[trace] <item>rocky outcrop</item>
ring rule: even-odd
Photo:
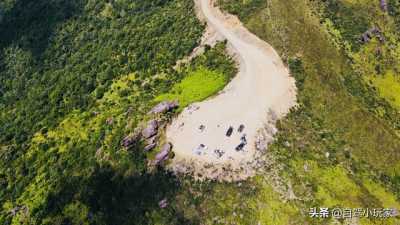
[[[144,148],[144,151],[147,152],[148,152],[154,149],[157,145],[157,143],[153,143],[153,144],[146,145]]]
[[[159,124],[157,120],[150,120],[147,124],[147,125],[142,131],[139,127],[132,133],[125,137],[122,141],[122,146],[128,149],[136,145],[140,142],[143,141],[145,145],[144,150],[145,152],[150,151],[156,147],[157,145],[157,141],[158,137],[157,136],[158,132]]]
[[[10,215],[14,217],[15,216],[19,213],[21,213],[21,212],[25,215],[27,215],[29,212],[29,208],[26,206],[18,206],[14,208],[9,211]]]
[[[165,143],[161,149],[161,150],[155,157],[155,164],[157,165],[168,159],[169,154],[172,148],[172,144],[171,143],[167,143],[166,144]]]
[[[152,137],[158,133],[158,121],[156,120],[150,120],[147,124],[146,128],[142,131],[142,136],[147,139]]]
[[[381,10],[385,12],[388,11],[388,6],[386,0],[380,0],[380,4]]]
[[[144,151],[147,151],[145,152],[153,150],[157,145],[158,137],[156,136],[154,136],[146,140],[146,146],[144,147]]]
[[[112,125],[114,121],[113,117],[109,117],[108,119],[107,117],[106,124],[111,126]]]
[[[122,146],[126,148],[130,148],[140,142],[144,144],[144,151],[147,152],[153,150],[158,144],[158,134],[160,126],[159,121],[161,121],[157,119],[153,119],[148,121],[145,127],[141,126],[140,131],[139,128],[133,133],[125,137],[122,141]],[[150,110],[148,114],[157,114],[169,112],[173,110],[179,106],[178,101],[165,101],[158,104]],[[162,161],[162,154],[165,154],[167,146],[163,146],[164,150],[165,151],[161,151],[159,156],[157,156],[161,159],[157,161]],[[106,122],[110,125],[113,123],[112,118],[108,118]],[[131,111],[132,109],[127,110]],[[170,148],[168,151],[169,152]]]
[[[159,203],[158,203],[160,208],[166,208],[168,205],[168,201],[165,197],[163,200],[159,201]]]
[[[179,103],[176,101],[163,101],[155,106],[150,110],[149,114],[156,114],[165,113],[173,110],[179,107]]]
[[[122,141],[122,146],[126,148],[129,148],[137,144],[140,140],[141,136],[141,133],[138,129],[134,132],[125,137]]]
[[[362,34],[360,39],[362,43],[368,43],[372,38],[377,37],[381,43],[385,41],[385,39],[381,31],[378,27],[374,27],[372,28],[371,28]]]

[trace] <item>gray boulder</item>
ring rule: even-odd
[[[141,137],[141,134],[137,129],[136,132],[132,133],[125,137],[122,141],[122,146],[126,148],[128,148],[138,143]]]
[[[369,33],[366,32],[362,34],[361,37],[361,42],[364,43],[368,43],[370,41],[371,37]]]
[[[381,10],[385,12],[388,11],[388,6],[386,0],[380,0],[380,4]]]
[[[142,136],[147,139],[152,137],[158,133],[158,124],[157,120],[152,120],[147,123],[147,127],[142,131]]]
[[[163,145],[160,152],[155,156],[155,164],[158,164],[168,159],[169,154],[172,148],[172,144],[171,143],[167,143]]]
[[[15,207],[8,212],[13,216],[13,217],[17,215],[17,214],[21,212],[25,215],[27,215],[29,211],[28,207],[26,206],[18,206],[16,207]]]
[[[360,37],[362,43],[368,43],[372,38],[377,37],[380,42],[385,42],[385,38],[381,30],[377,27],[373,27],[369,29],[361,35],[361,39]]]
[[[145,152],[153,150],[157,145],[157,139],[158,137],[156,136],[154,136],[152,137],[148,139],[147,138],[146,145],[144,148],[144,151],[147,151]]]
[[[107,125],[111,125],[115,122],[114,121],[113,117],[108,117],[110,118],[107,118],[106,123]]]
[[[154,143],[152,144],[147,145],[144,147],[144,151],[147,152],[152,150],[158,145]]]
[[[160,201],[159,200],[159,204],[158,202],[160,208],[166,208],[168,205],[168,201],[166,198]]]
[[[146,140],[146,144],[148,145],[157,143],[158,139],[158,136],[154,136]]]
[[[155,106],[150,110],[149,114],[156,114],[163,113],[171,111],[176,108],[179,107],[179,103],[176,101],[163,101]]]

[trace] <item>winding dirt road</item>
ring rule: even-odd
[[[186,108],[173,122],[167,129],[166,135],[168,140],[173,144],[175,156],[171,167],[178,172],[194,172],[195,175],[212,179],[233,180],[244,179],[254,174],[254,163],[266,146],[270,142],[275,131],[274,123],[276,119],[286,115],[290,108],[296,104],[296,92],[295,81],[290,75],[276,51],[269,45],[248,31],[236,17],[222,13],[218,8],[214,7],[212,0],[197,0],[196,2],[201,18],[206,20],[207,25],[228,41],[231,52],[237,60],[239,65],[239,73],[218,95],[203,102],[194,104]],[[234,130],[229,138],[226,133],[231,126]],[[237,147],[242,143],[243,149],[237,151]],[[240,125],[244,125],[243,131],[238,131]]]

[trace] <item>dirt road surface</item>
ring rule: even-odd
[[[172,169],[178,172],[191,172],[197,177],[224,180],[239,180],[254,175],[254,166],[260,163],[258,159],[276,131],[274,124],[275,120],[286,115],[291,107],[296,104],[296,89],[294,80],[278,55],[272,47],[248,31],[235,16],[222,13],[214,4],[212,0],[195,0],[200,19],[206,20],[208,26],[228,41],[231,54],[238,60],[239,72],[231,82],[216,96],[202,102],[193,104],[185,109],[172,123],[167,129],[167,140],[172,143],[175,156],[171,165]],[[226,135],[230,127],[232,131],[231,137]],[[239,132],[241,124],[243,129]]]

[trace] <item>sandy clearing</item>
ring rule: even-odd
[[[251,33],[244,27],[236,17],[223,13],[214,6],[213,0],[195,0],[199,18],[207,22],[208,28],[224,38],[228,41],[231,54],[235,56],[239,66],[239,73],[218,95],[205,101],[193,104],[185,109],[167,128],[166,135],[167,141],[172,142],[175,156],[168,168],[179,173],[191,173],[197,178],[205,178],[231,181],[244,179],[255,174],[255,169],[260,163],[260,157],[266,144],[271,141],[276,130],[274,126],[275,120],[284,116],[296,103],[296,90],[294,78],[290,77],[289,72],[276,52],[272,47]],[[242,136],[245,135],[247,143],[241,151],[237,151],[236,147],[243,142]],[[232,126],[234,131],[230,137],[226,136],[227,129]],[[238,129],[240,125],[244,125],[244,130],[240,133]],[[263,145],[262,149],[256,147],[256,143]],[[222,157],[215,153],[217,149],[219,153],[223,152]],[[204,130],[199,129],[203,124]]]

